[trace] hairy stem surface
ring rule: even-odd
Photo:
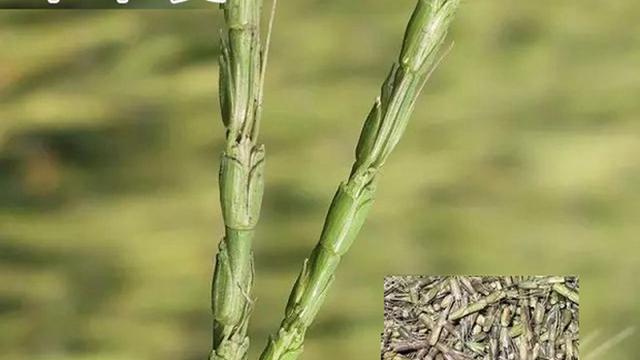
[[[261,360],[296,360],[301,353],[306,330],[311,325],[325,298],[341,259],[349,249],[365,220],[374,198],[376,176],[403,134],[417,98],[438,60],[438,51],[445,39],[451,19],[459,5],[460,0],[419,0],[405,33],[403,47],[398,60],[393,66],[364,125],[355,154],[356,159],[348,180],[340,184],[327,215],[319,241],[304,264],[301,272],[292,290],[285,312],[285,316],[277,333],[272,336],[261,356]]]

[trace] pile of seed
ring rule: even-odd
[[[556,360],[567,360],[578,359],[579,309],[578,298],[579,286],[577,277],[545,276],[528,277],[518,276],[497,277],[493,276],[390,276],[385,279],[384,290],[384,303],[385,319],[382,340],[382,359],[387,360],[415,359],[420,360],[533,360],[537,359]]]

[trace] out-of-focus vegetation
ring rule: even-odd
[[[209,351],[209,287],[213,255],[222,232],[215,177],[223,138],[217,101],[217,32],[222,17],[218,11],[2,11],[0,15],[0,360],[45,359],[111,360],[130,359],[203,359]],[[467,1],[454,25],[455,48],[435,75],[418,105],[407,135],[383,172],[376,205],[359,239],[340,270],[332,292],[308,338],[304,359],[378,358],[382,322],[382,276],[392,273],[579,274],[582,282],[581,333],[615,334],[640,319],[639,291],[640,143],[639,2],[629,1],[494,1]],[[262,137],[268,148],[268,165],[263,216],[256,241],[256,307],[252,323],[253,355],[263,346],[266,334],[275,328],[302,260],[315,242],[335,187],[347,174],[360,126],[397,50],[414,0],[307,1],[281,1],[271,54]],[[639,341],[629,340],[606,354],[606,359],[626,359],[640,351]]]

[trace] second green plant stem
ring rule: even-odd
[[[402,50],[398,61],[393,67],[382,87],[381,95],[376,101],[364,125],[355,154],[356,159],[348,180],[340,184],[328,212],[320,239],[306,261],[291,293],[280,328],[270,339],[261,356],[260,360],[295,360],[301,354],[306,331],[314,320],[325,298],[341,259],[349,249],[363,224],[374,199],[376,176],[403,134],[417,98],[438,61],[440,48],[445,38],[452,18],[459,4],[459,0],[419,0],[406,31]]]

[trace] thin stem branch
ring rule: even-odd
[[[270,50],[271,45],[271,41],[277,6],[278,0],[272,0],[271,12],[270,12],[268,25],[266,38],[264,48],[264,53],[262,57],[261,71],[259,88],[258,101],[257,108],[258,106],[256,125],[254,129],[253,137],[258,137],[260,122],[262,113],[264,94],[264,85]]]

